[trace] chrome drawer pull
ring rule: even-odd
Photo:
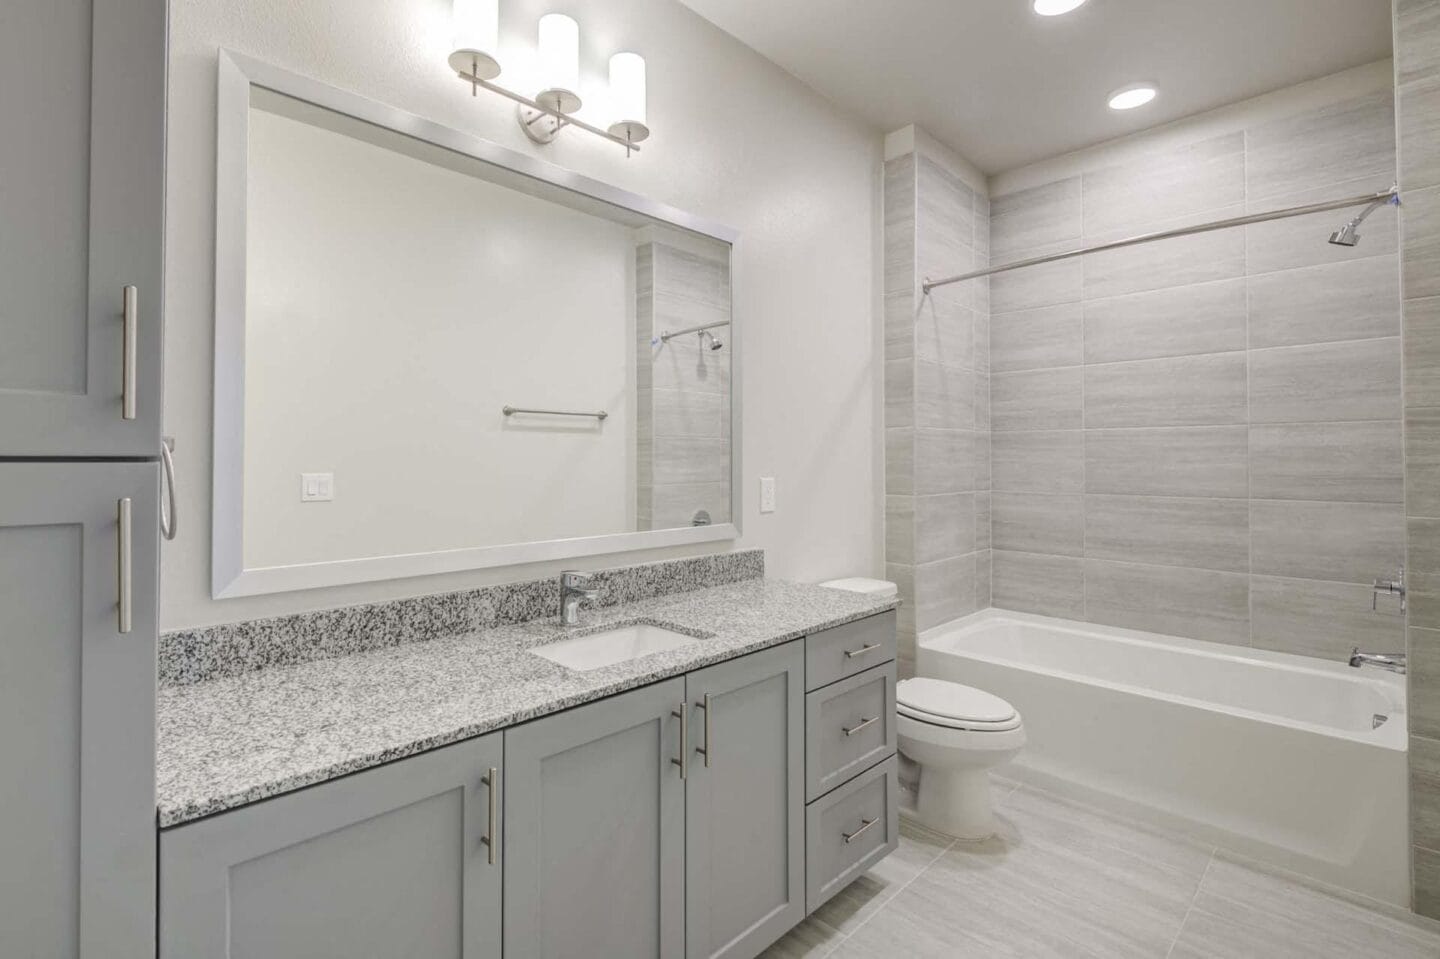
[[[488,864],[494,865],[496,861],[498,843],[497,836],[498,814],[498,769],[494,767],[488,767],[488,775],[481,777],[481,782],[487,786],[489,795],[488,802],[487,835],[480,838],[481,842],[488,847]]]
[[[122,419],[129,421],[135,420],[137,416],[136,404],[138,337],[138,289],[133,285],[124,287],[122,293]]]
[[[712,758],[712,707],[711,694],[704,695],[701,707],[704,711],[703,747],[697,747],[696,751],[704,756],[704,767],[710,767]]]
[[[878,715],[869,719],[862,718],[862,722],[850,728],[842,727],[844,733],[848,738],[879,721],[881,717]]]
[[[854,832],[846,834],[842,833],[845,843],[849,844],[864,833],[878,821],[878,817],[870,819],[862,819],[862,826]]]
[[[117,631],[122,634],[132,633],[133,613],[132,530],[132,500],[127,497],[119,500],[117,504],[118,546],[118,616]]]
[[[680,718],[680,758],[671,758],[671,762],[680,767],[680,779],[687,780],[688,768],[688,704],[682,701],[678,710],[672,710],[671,715]]]
[[[881,648],[881,644],[880,643],[869,644],[857,650],[847,650],[844,654],[847,659],[853,659],[867,654]]]

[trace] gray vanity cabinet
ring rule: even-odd
[[[685,677],[692,751],[686,787],[686,957],[753,957],[805,916],[804,643],[792,643],[705,668]]]
[[[0,463],[0,771],[0,956],[135,959],[154,956],[155,874],[155,653],[158,551],[158,467],[152,463]]]
[[[354,957],[405,957],[409,959],[497,959],[501,954],[500,790],[492,790],[492,771],[503,768],[503,735],[496,732],[165,831],[161,836],[160,959],[350,959]]]
[[[506,730],[504,876],[504,949],[507,959],[543,959],[615,957],[668,959],[683,955],[685,940],[685,782],[681,779],[687,748],[681,736],[686,692],[685,678],[674,678]]]
[[[156,456],[159,442],[167,0],[4,0],[0,26],[0,112],[6,131],[0,143],[0,220],[8,240],[0,243],[0,287],[6,300],[0,312],[0,456]]]

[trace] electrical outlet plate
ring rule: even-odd
[[[301,473],[301,502],[328,502],[334,500],[334,473]]]
[[[760,477],[760,510],[762,514],[776,512],[776,482],[774,477]]]

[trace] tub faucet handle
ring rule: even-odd
[[[1382,592],[1387,594],[1398,595],[1400,599],[1400,612],[1407,612],[1407,591],[1404,574],[1404,568],[1400,567],[1393,580],[1386,580],[1378,579],[1374,580],[1372,588],[1372,611],[1378,611],[1378,597]]]

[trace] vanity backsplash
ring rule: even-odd
[[[159,637],[158,675],[160,686],[188,685],[275,666],[292,665],[559,615],[558,577],[552,577],[459,591],[169,632]],[[605,607],[659,596],[764,577],[764,551],[753,549],[593,571],[588,586],[601,594],[590,606]]]

